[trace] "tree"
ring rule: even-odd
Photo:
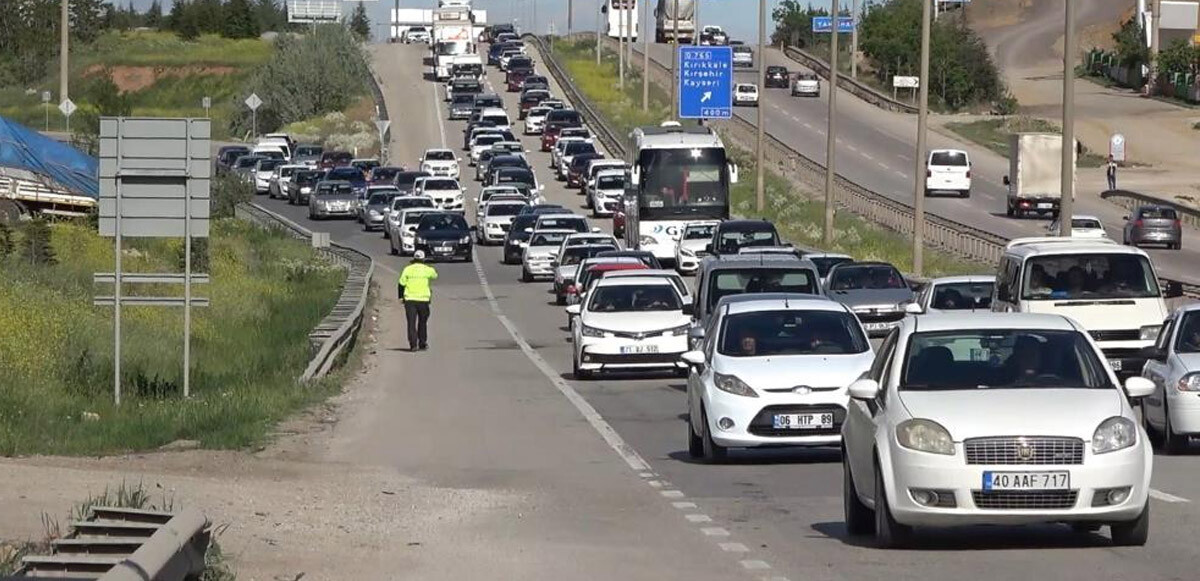
[[[1139,66],[1149,62],[1149,50],[1146,43],[1145,32],[1140,25],[1135,16],[1125,21],[1119,30],[1112,35],[1115,45],[1115,50],[1119,63],[1125,67]]]
[[[105,28],[104,24],[105,4],[104,0],[72,0],[69,4],[70,28],[71,37],[74,41],[84,44],[88,44],[96,40]]]
[[[238,39],[243,38],[255,38],[259,36],[260,31],[258,22],[248,0],[230,0],[226,6],[224,24],[222,35],[228,38]]]
[[[371,36],[371,23],[367,15],[364,3],[360,0],[355,8],[349,24],[350,29],[355,36],[361,41],[369,40]]]
[[[26,223],[21,241],[21,258],[31,264],[38,265],[51,265],[57,262],[52,244],[52,234],[48,224],[43,218],[38,218]]]
[[[1159,54],[1159,74],[1168,75],[1175,73],[1196,73],[1200,63],[1200,49],[1191,45],[1177,38],[1171,45],[1161,50]]]
[[[0,261],[7,257],[13,252],[14,248],[12,237],[12,231],[8,224],[0,220]]]
[[[183,17],[186,7],[183,0],[173,0],[171,8],[166,18],[165,27],[170,30],[178,31],[182,23]]]
[[[160,29],[164,26],[162,6],[159,0],[154,0],[150,5],[144,16],[144,26],[156,29]]]

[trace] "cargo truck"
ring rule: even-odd
[[[1054,217],[1058,216],[1062,194],[1061,189],[1062,167],[1062,135],[1049,133],[1016,133],[1009,136],[1009,174],[1002,179],[1008,189],[1006,207],[1006,215],[1010,217],[1024,217],[1030,215],[1049,215]],[[1072,172],[1077,160],[1078,147],[1076,147],[1072,165]]]
[[[474,41],[477,36],[474,30],[474,18],[469,6],[447,6],[438,8],[433,11],[433,41],[432,45],[434,52],[435,78],[440,81],[450,80],[451,75],[451,67],[455,57],[474,52]]]
[[[689,44],[693,42],[696,34],[696,11],[695,0],[659,0],[655,10],[656,26],[655,38],[657,43],[664,43],[676,40],[681,44]]]

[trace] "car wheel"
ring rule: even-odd
[[[702,437],[696,433],[690,417],[686,423],[688,436],[688,453],[691,458],[698,459],[704,457],[704,441]]]
[[[1115,523],[1109,526],[1114,546],[1143,546],[1148,541],[1150,517],[1150,504],[1148,499],[1142,512],[1136,519],[1123,523]]]
[[[526,283],[533,282],[533,278],[528,270],[522,267],[522,271],[520,281]]]
[[[703,456],[708,463],[719,463],[726,459],[728,452],[726,448],[718,444],[713,440],[708,421],[706,410],[702,409],[701,422],[702,446]]]
[[[1012,206],[1011,202],[1007,204],[1006,209],[1006,216],[1011,218],[1015,215],[1013,204]]]
[[[556,293],[555,300],[555,304],[558,306],[564,306],[566,303],[566,298],[565,294]]]
[[[968,189],[966,190],[962,190],[960,193],[960,197],[963,198],[969,198],[970,196],[970,190]]]
[[[858,495],[856,487],[852,478],[848,455],[843,445],[842,453],[843,481],[844,519],[848,534],[856,536],[874,534],[874,512],[862,502]]]
[[[1176,455],[1185,452],[1188,447],[1189,442],[1189,438],[1175,433],[1173,429],[1169,408],[1166,404],[1164,399],[1164,427],[1162,435],[1163,447],[1163,451],[1169,455]]]
[[[585,370],[581,368],[577,357],[573,357],[573,378],[579,381],[586,381],[592,379],[593,376],[591,371]]]
[[[877,544],[880,548],[900,548],[906,544],[912,532],[911,527],[897,523],[892,516],[887,497],[884,481],[880,467],[876,463],[875,474],[875,508],[874,512],[875,536]]]

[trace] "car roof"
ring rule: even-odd
[[[628,269],[649,269],[645,264],[632,257],[597,257],[586,258],[584,262],[588,267],[588,270],[595,271],[623,270]]]
[[[1072,219],[1073,220],[1085,219],[1090,220],[1101,221],[1099,218],[1093,215],[1079,214],[1073,214]]]
[[[1058,237],[1035,237],[1012,239],[1006,246],[1005,253],[1023,258],[1035,255],[1094,254],[1124,254],[1145,256],[1149,257],[1147,253],[1136,247],[1119,245],[1114,241],[1103,239],[1089,239]]]
[[[665,285],[674,288],[673,283],[665,278],[647,277],[610,277],[606,276],[597,282],[595,288],[614,286],[633,286],[656,285]]]
[[[481,110],[481,115],[503,115],[507,116],[507,112],[503,108],[495,107],[487,107]]]
[[[449,152],[453,153],[453,150],[448,148],[430,148],[426,150],[425,151],[426,154],[434,152]]]
[[[984,329],[1033,329],[1056,330],[1078,330],[1066,316],[1054,314],[979,311],[967,312],[950,311],[931,316],[920,315],[912,317],[909,324],[914,332],[927,332]]]
[[[926,284],[931,285],[962,283],[994,283],[996,279],[996,275],[963,275],[959,276],[951,276],[932,279]]]
[[[651,277],[658,276],[676,278],[680,277],[679,273],[673,270],[663,269],[648,269],[636,269],[618,273],[615,273],[611,276],[617,276],[621,277],[630,276],[647,276]]]
[[[841,303],[820,295],[813,295],[798,293],[744,293],[725,296],[718,300],[715,311],[719,312],[723,306],[728,306],[728,314],[732,314],[768,310],[815,310],[835,312],[847,312],[848,308]]]
[[[532,233],[533,235],[542,234],[566,234],[575,233],[575,231],[570,229],[546,228],[541,229],[535,229]]]
[[[722,222],[722,226],[730,228],[737,228],[768,225],[774,227],[773,223],[764,219],[731,219]]]
[[[853,257],[847,254],[840,253],[822,252],[813,252],[811,253],[805,253],[804,256],[806,258],[812,257],[821,258],[844,258],[848,259],[853,260]]]
[[[786,268],[793,269],[799,266],[810,268],[815,270],[816,266],[811,261],[788,255],[768,254],[747,254],[745,255],[723,255],[711,262],[710,270],[722,270],[743,269],[748,267],[763,268]]]

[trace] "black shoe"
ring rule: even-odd
[[[419,349],[416,347],[410,347],[409,350],[411,352],[417,352]]]
[[[428,350],[428,345],[421,345],[419,348],[420,351]]]

